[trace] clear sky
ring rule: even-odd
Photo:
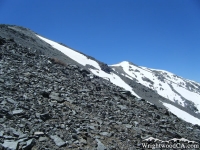
[[[118,63],[125,60],[130,61],[138,65],[156,69],[161,69],[169,71],[183,77],[200,82],[200,0],[0,0],[0,24],[12,24],[26,27],[34,31],[43,36],[58,42],[62,42],[72,48],[78,50],[110,65]]]

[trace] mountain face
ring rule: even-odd
[[[181,110],[185,110],[187,112],[192,112],[193,116],[199,118],[200,102],[200,83],[195,82],[187,79],[185,79],[167,71],[154,69],[138,66],[130,62],[125,61],[118,64],[112,65],[111,64],[112,69],[116,71],[117,73],[130,79],[131,80],[133,80],[138,83],[143,85],[148,88],[154,91],[159,95],[163,97],[168,100],[167,102],[160,99],[158,99],[162,104],[179,117],[189,122],[191,121],[189,115],[185,116],[184,117],[182,113],[175,113],[176,111],[180,111],[180,108],[185,108]],[[176,106],[180,106],[179,109],[175,108]],[[197,121],[193,122],[193,123],[197,123],[199,121],[195,122]],[[141,97],[143,97],[142,94]]]
[[[196,124],[200,124],[200,116],[199,112],[200,108],[200,84],[177,76],[169,72],[160,70],[146,68],[135,65],[132,63],[124,61],[124,62],[114,65],[109,66],[104,65],[107,69],[102,70],[102,65],[96,60],[92,58],[86,56],[67,47],[38,35],[39,38],[48,43],[54,48],[62,52],[70,58],[89,69],[92,73],[98,76],[108,80],[114,84],[123,88],[129,91],[138,98],[143,98],[152,103],[162,107],[166,107],[173,113],[182,119],[191,123]],[[141,84],[140,89],[137,84]],[[150,95],[145,93],[150,91]]]
[[[0,130],[0,149],[89,149],[96,149],[100,150],[109,149],[142,149],[141,143],[147,139],[158,139],[164,141],[169,141],[175,138],[182,138],[200,143],[200,118],[199,114],[200,104],[200,84],[177,76],[166,71],[141,67],[126,61],[110,66],[93,58],[68,47],[45,38],[25,28],[16,26],[6,25],[0,25]]]

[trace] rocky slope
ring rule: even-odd
[[[141,67],[125,61],[119,64],[108,66],[104,65],[104,67],[111,69],[102,69],[102,66],[100,62],[90,57],[85,56],[81,53],[77,52],[72,49],[62,45],[53,41],[37,35],[40,39],[49,44],[54,48],[62,52],[70,58],[85,67],[89,70],[94,74],[100,77],[107,79],[116,85],[122,87],[130,92],[134,95],[139,98],[143,98],[152,103],[158,106],[166,108],[166,107],[173,113],[182,119],[188,122],[195,124],[200,124],[200,112],[199,114],[200,106],[200,84],[184,79],[166,71],[162,71],[150,69],[143,67]]]
[[[183,138],[200,143],[200,126],[188,123],[180,119],[166,109],[150,103],[143,99],[139,99],[129,91],[123,89],[107,80],[97,76],[88,71],[84,65],[74,65],[73,60],[68,60],[63,56],[65,61],[61,61],[57,58],[49,55],[44,55],[43,51],[49,48],[41,48],[37,47],[37,41],[34,46],[17,42],[17,40],[10,38],[7,34],[7,38],[0,37],[0,149],[78,149],[95,149],[99,150],[110,149],[142,149],[141,143],[150,137],[153,137],[165,141],[175,138]],[[55,49],[49,47],[52,51]]]
[[[35,53],[45,55],[49,57],[55,58],[65,63],[73,64],[86,69],[96,75],[110,81],[114,84],[123,88],[129,91],[138,98],[142,98],[160,107],[167,108],[173,113],[182,119],[188,122],[195,124],[200,124],[200,113],[199,115],[200,100],[199,83],[185,79],[184,79],[173,74],[165,71],[152,69],[141,67],[129,62],[124,62],[114,65],[109,66],[104,63],[99,61],[92,57],[77,51],[68,47],[63,44],[54,42],[43,37],[37,34],[26,28],[10,25],[0,25],[0,36],[6,38],[10,38],[14,40],[19,44],[31,49]]]

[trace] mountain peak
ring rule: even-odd
[[[109,65],[112,66],[127,66],[132,65],[137,66],[137,65],[129,61],[123,61],[117,64]]]

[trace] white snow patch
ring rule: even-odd
[[[193,103],[197,105],[196,106],[200,113],[200,95],[196,93],[186,90],[186,89],[174,84],[172,84],[174,89],[179,93],[185,98],[188,100],[189,100],[193,102],[195,102]]]
[[[181,110],[178,108],[172,105],[167,103],[163,103],[164,106],[168,108],[168,110],[174,114],[178,117],[186,121],[187,122],[194,124],[196,124],[200,125],[200,119],[197,118],[193,116],[182,110]]]
[[[126,77],[130,79],[133,80],[133,78],[125,74],[125,78]]]
[[[159,80],[151,70],[149,70],[145,67],[140,67],[133,65],[126,61],[124,61],[118,64],[112,65],[110,66],[121,66],[123,69],[126,74],[127,72],[127,75],[138,80],[138,82],[151,89],[154,90],[156,89],[157,93],[162,96],[172,101],[176,100],[183,106],[184,106],[184,102],[179,95],[178,95],[172,91],[171,87],[167,84],[167,82],[164,83]],[[154,84],[150,84],[150,83],[142,79],[144,77],[149,79],[150,80],[154,82]],[[134,70],[138,70],[140,72],[133,71],[129,71],[130,67]],[[160,85],[158,84],[162,84],[162,87]],[[162,88],[164,89],[162,91],[161,87]]]
[[[45,38],[38,35],[35,36],[37,36],[41,39],[49,44],[54,48],[60,51],[66,55],[80,64],[82,64],[84,66],[88,65],[86,64],[91,65],[100,70],[101,70],[100,66],[99,65],[96,61],[89,59],[85,56],[84,55],[77,52],[73,50],[62,45],[50,40]]]
[[[132,89],[132,87],[131,87],[123,81],[120,77],[113,73],[109,74],[101,70],[100,69],[98,74],[96,71],[97,70],[91,69],[89,70],[94,74],[103,78],[109,78],[112,83],[120,87],[123,87],[124,89],[129,91],[134,95],[139,98],[140,98]]]

